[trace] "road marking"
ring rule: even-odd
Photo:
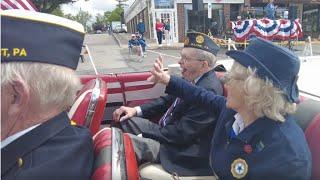
[[[182,58],[179,56],[175,56],[162,53],[156,51],[150,50],[145,50],[149,52],[150,52],[161,55],[161,56],[165,56],[174,58],[178,59]]]

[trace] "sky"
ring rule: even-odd
[[[99,13],[99,14],[103,15],[105,11],[111,11],[116,8],[117,1],[113,0],[90,0],[86,1],[84,0],[80,0],[74,3],[70,3],[62,6],[62,9],[65,15],[69,13],[73,15],[77,14],[78,13],[80,9],[84,11],[88,11],[92,16],[94,16]],[[135,0],[130,0],[125,3],[129,5],[130,6],[134,1]]]

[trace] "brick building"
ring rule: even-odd
[[[126,10],[124,15],[127,26],[129,32],[133,33],[137,31],[136,26],[140,19],[143,19],[146,26],[146,31],[145,37],[153,39],[156,39],[155,24],[157,18],[162,20],[169,19],[173,42],[183,42],[185,34],[190,29],[205,33],[208,33],[209,30],[214,30],[218,33],[224,32],[226,26],[226,22],[236,17],[239,12],[241,5],[243,5],[246,0],[203,0],[203,7],[198,11],[193,11],[192,0],[135,0],[133,4]],[[211,9],[211,18],[208,18],[208,14]],[[237,13],[230,12],[232,11]]]
[[[242,13],[244,6],[248,6],[256,18],[260,18],[264,17],[264,8],[267,4],[269,0],[135,0],[133,4],[125,11],[125,20],[129,32],[133,33],[137,31],[136,26],[140,19],[144,20],[146,27],[146,37],[152,39],[156,39],[155,24],[157,18],[162,20],[169,19],[170,23],[171,31],[173,42],[183,42],[185,34],[188,30],[193,30],[205,33],[211,32],[212,34],[220,36],[224,35],[227,31],[227,26],[229,21],[235,21],[237,17]],[[289,12],[289,18],[300,18],[305,36],[319,37],[320,29],[320,0],[275,0],[275,5],[278,6],[276,14],[276,18],[283,18],[285,11]],[[196,1],[203,1],[203,8],[198,11],[193,11],[193,7],[192,2]]]

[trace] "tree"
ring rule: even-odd
[[[62,17],[66,17],[65,16],[62,10],[61,9],[60,5],[59,7],[58,7],[54,10],[51,12],[51,14]]]
[[[109,22],[108,19],[110,16],[112,12],[111,11],[107,11],[105,12],[104,13],[104,17],[105,21]]]
[[[122,9],[122,12],[120,14],[121,27],[122,29],[122,25],[124,22],[124,8],[123,7],[128,5],[124,2],[126,2],[129,0],[116,0],[118,3],[117,7],[120,9]]]
[[[82,24],[87,32],[88,28],[89,30],[89,26],[88,24],[90,20],[92,17],[89,13],[89,12],[84,11],[80,9],[80,11],[74,16],[68,14],[64,17],[71,19],[72,20],[74,20]]]
[[[106,21],[105,17],[100,14],[97,14],[96,16],[96,20],[94,24],[92,26],[93,30],[105,30],[105,27]]]
[[[111,13],[107,20],[110,22],[115,21],[120,21],[121,19],[121,14],[123,11],[123,9],[118,7],[119,8],[114,9]]]
[[[78,0],[34,0],[34,4],[40,12],[48,13],[52,13],[55,9],[60,8],[58,7],[62,4],[66,4],[75,2]]]

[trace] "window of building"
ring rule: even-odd
[[[224,28],[225,22],[224,24],[223,5],[221,4],[213,4],[212,7],[212,17],[210,20],[208,17],[208,5],[204,3],[204,9],[205,10],[196,12],[192,10],[192,4],[186,4],[184,5],[185,13],[185,23],[186,21],[185,27],[185,31],[192,30],[200,32],[207,34],[210,30],[212,35],[217,35],[221,34]]]
[[[174,0],[154,0],[155,8],[156,9],[170,9],[174,8]]]

